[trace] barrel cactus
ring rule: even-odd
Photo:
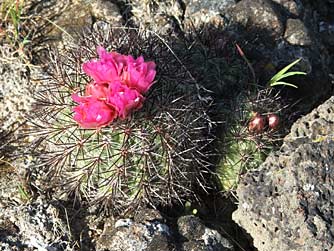
[[[176,56],[167,45],[158,38],[150,34],[133,29],[108,28],[98,29],[86,33],[74,44],[67,45],[63,51],[51,50],[47,69],[40,81],[39,90],[36,95],[36,103],[34,112],[30,117],[29,135],[34,137],[29,147],[41,162],[39,166],[46,174],[42,179],[43,189],[52,188],[66,195],[73,194],[82,200],[103,205],[115,213],[123,213],[135,208],[141,204],[149,204],[153,206],[166,205],[176,202],[182,202],[195,194],[194,189],[206,189],[206,175],[210,172],[210,145],[212,138],[210,131],[211,122],[207,114],[209,105],[205,90],[201,88],[182,63],[182,56]],[[121,109],[116,105],[116,110],[110,111],[110,103],[115,104],[120,100],[98,99],[106,113],[96,115],[93,105],[89,108],[92,114],[81,113],[89,103],[84,99],[102,91],[95,86],[99,76],[92,74],[85,74],[90,70],[82,66],[102,61],[100,53],[114,53],[128,57],[137,62],[145,60],[156,73],[154,80],[150,77],[149,88],[139,90],[141,104],[128,106],[129,102]],[[124,75],[119,82],[134,91],[138,90],[126,82]],[[92,123],[86,124],[89,115],[100,121],[96,124]],[[97,70],[108,71],[110,66],[103,65]],[[122,110],[125,106],[130,109]],[[97,47],[100,52],[97,56]]]
[[[291,125],[296,113],[290,100],[283,96],[280,90],[272,88],[278,85],[297,88],[296,85],[286,82],[279,81],[287,77],[297,75],[305,75],[306,73],[298,71],[289,71],[291,67],[298,63],[301,59],[298,59],[276,73],[268,82],[266,86],[255,85],[250,88],[242,90],[236,98],[231,100],[231,104],[230,108],[233,112],[227,118],[227,126],[224,131],[221,143],[221,159],[217,168],[218,179],[223,191],[227,191],[235,189],[238,183],[240,175],[251,169],[258,168],[268,155],[274,149],[278,149],[282,141],[283,136],[288,133],[288,129]],[[237,45],[238,52],[248,61],[240,47]]]
[[[254,91],[242,91],[236,98],[232,100],[228,106],[227,110],[222,111],[226,119],[226,123],[222,131],[219,144],[220,154],[221,158],[217,166],[217,177],[222,191],[232,191],[237,187],[240,176],[250,170],[258,168],[273,149],[277,149],[280,145],[282,141],[282,135],[286,134],[286,128],[284,124],[290,122],[289,118],[291,111],[289,111],[290,106],[284,106],[284,102],[279,94],[275,89],[259,87]]]

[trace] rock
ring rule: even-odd
[[[51,1],[47,3],[41,2],[36,3],[32,8],[41,16],[45,16],[52,20],[52,23],[47,23],[49,27],[43,32],[47,32],[46,36],[53,41],[58,42],[59,48],[67,46],[72,42],[76,42],[78,35],[86,29],[90,29],[93,25],[95,20],[100,20],[108,22],[115,26],[121,26],[123,20],[119,9],[117,5],[107,0],[74,0],[72,1],[67,0],[63,1]]]
[[[53,22],[57,25],[54,25],[52,30],[48,34],[48,36],[54,37],[58,39],[62,36],[68,35],[68,34],[75,37],[77,33],[81,31],[82,29],[91,27],[93,23],[92,17],[89,5],[77,1],[77,2],[63,6],[61,10],[59,10],[57,18]],[[51,7],[54,11],[58,4],[58,3]],[[42,13],[46,12],[45,8],[43,8]],[[64,35],[64,30],[66,32]]]
[[[284,27],[283,18],[280,12],[276,6],[272,4],[269,0],[244,0],[237,3],[233,9],[231,15],[233,21],[247,28],[252,27],[253,29],[255,28],[261,31],[265,31],[272,36],[277,37],[281,36],[284,31]]]
[[[292,126],[290,134],[286,136],[285,141],[284,147],[288,146],[292,148],[298,146],[302,144],[313,142],[320,142],[326,139],[330,140],[333,136],[334,110],[334,95],[329,100],[309,114],[299,120]]]
[[[319,15],[321,20],[326,21],[333,22],[334,20],[334,1],[332,0],[301,0],[301,1],[307,8],[312,9],[313,13],[314,14]]]
[[[334,198],[333,192],[334,188],[334,134],[334,95],[330,99],[309,114],[301,118],[292,126],[291,133],[284,139],[284,143],[279,151],[270,155],[260,168],[245,175],[237,190],[239,201],[238,209],[233,215],[233,219],[253,237],[255,246],[260,251],[283,251],[287,250],[292,251],[307,250],[314,251],[333,250],[334,246],[333,218],[334,214],[332,210]]]
[[[333,54],[334,52],[334,22],[332,23],[327,22],[323,21],[320,21],[319,24],[319,31],[321,38],[323,42],[329,49]]]
[[[30,78],[30,71],[34,69],[29,69],[28,64],[24,59],[24,55],[18,56],[9,45],[0,45],[0,120],[0,130],[9,131],[14,129],[25,121],[25,113],[30,111],[33,100],[32,95],[34,88],[34,84],[31,83]]]
[[[121,250],[134,251],[162,251],[173,250],[173,245],[171,239],[172,237],[170,229],[168,226],[160,221],[161,216],[156,210],[145,210],[141,215],[146,215],[145,219],[139,219],[135,221],[131,219],[120,219],[115,222],[111,219],[105,223],[104,229],[102,234],[97,242],[97,251],[117,251]],[[156,215],[160,219],[154,219]]]
[[[164,222],[165,220],[162,215],[161,215],[159,211],[149,209],[145,208],[143,208],[135,214],[134,219],[134,220],[138,222],[143,221],[149,221],[147,222],[153,221],[157,221]]]
[[[177,27],[181,26],[181,22],[183,14],[182,5],[181,7],[180,1],[174,0],[169,1],[159,0],[144,0],[146,1],[138,0],[131,0],[131,5],[132,9],[131,11],[133,15],[132,20],[136,25],[145,29],[149,29],[159,34],[168,34],[174,31],[176,26]]]
[[[288,12],[289,15],[294,16],[299,16],[302,12],[302,5],[297,2],[299,1],[291,0],[274,0],[272,1],[282,6],[283,9]]]
[[[224,24],[224,20],[222,16],[226,15],[229,9],[236,4],[236,0],[226,0],[222,1],[218,0],[203,1],[199,0],[189,0],[184,2],[186,7],[184,19],[184,26],[187,28],[200,28],[204,24],[210,23],[212,25],[218,26]]]
[[[42,200],[38,200],[34,202],[26,205],[19,205],[15,206],[9,205],[0,208],[0,244],[1,250],[15,250],[26,251],[30,250],[49,251],[72,251],[71,235],[68,231],[67,227],[58,216],[58,210],[48,202]]]
[[[288,43],[292,45],[309,46],[312,44],[312,41],[309,34],[307,29],[304,24],[300,19],[288,19],[286,23],[286,27],[284,35],[284,37]]]
[[[179,233],[184,237],[189,240],[194,239],[200,239],[204,234],[206,226],[196,217],[194,216],[183,216],[185,217],[180,217],[178,220],[178,225]]]
[[[92,16],[103,21],[109,22],[110,23],[114,26],[121,26],[122,24],[122,17],[119,9],[117,5],[109,1],[105,0],[93,0],[95,1],[91,1],[91,8]]]
[[[184,216],[179,218],[177,222],[180,235],[186,240],[182,244],[183,249],[181,250],[190,251],[233,251],[234,248],[230,241],[221,236],[219,232],[215,230],[211,229],[207,227],[202,223],[200,219],[194,216],[190,215],[191,216]]]
[[[200,219],[194,216],[182,216],[177,221],[177,229],[171,225],[167,224],[165,220],[158,211],[150,209],[140,209],[133,219],[128,218],[115,220],[111,219],[107,220],[102,234],[97,242],[97,251],[111,251],[115,250],[140,251],[197,251],[201,250],[206,251],[234,251],[233,245],[217,231],[209,228],[204,225]]]

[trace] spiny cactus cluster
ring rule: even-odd
[[[216,143],[218,156],[215,171],[219,190],[224,191],[230,191],[234,189],[238,182],[240,175],[249,169],[258,167],[268,152],[267,145],[269,138],[276,137],[272,134],[265,136],[251,133],[248,128],[248,123],[251,118],[251,112],[260,111],[258,112],[265,113],[271,110],[276,111],[280,104],[279,102],[274,102],[272,96],[262,90],[254,85],[249,84],[250,80],[247,66],[235,47],[235,41],[228,33],[213,27],[203,27],[200,33],[195,33],[188,36],[193,53],[191,60],[194,62],[198,61],[203,62],[194,69],[194,73],[204,86],[211,91],[211,94],[215,101],[215,105],[213,109],[212,116],[219,126],[216,129],[217,139]]]
[[[230,191],[236,188],[240,177],[243,174],[248,170],[258,168],[272,150],[279,146],[284,133],[284,122],[288,107],[284,107],[281,98],[276,91],[270,88],[258,88],[256,92],[242,92],[233,100],[229,106],[230,111],[222,113],[226,115],[226,126],[223,127],[220,143],[221,158],[217,167],[217,176],[221,186],[222,191]],[[271,121],[273,116],[277,121]]]
[[[222,153],[222,158],[217,169],[218,176],[223,190],[229,190],[237,187],[240,175],[251,169],[258,167],[265,159],[271,151],[279,146],[282,141],[282,136],[287,134],[287,130],[291,125],[294,116],[292,111],[293,105],[287,104],[287,100],[284,100],[279,90],[272,88],[277,85],[281,85],[298,88],[297,86],[286,82],[279,81],[289,76],[298,75],[304,75],[307,73],[294,71],[286,72],[301,60],[298,59],[281,70],[271,78],[266,86],[257,85],[252,89],[242,91],[235,100],[238,108],[233,110],[233,115],[228,117],[227,121],[229,126],[226,128],[221,145]],[[237,46],[239,51],[243,54],[241,48]]]
[[[256,79],[254,70],[250,68],[250,62],[245,58],[245,54],[232,36],[221,27],[219,28],[207,26],[199,31],[193,33],[188,36],[193,53],[191,60],[203,63],[194,68],[194,73],[204,86],[210,90],[215,102],[215,106],[212,113],[214,119],[219,125],[217,129],[217,147],[219,157],[216,164],[216,178],[220,191],[229,192],[235,189],[241,176],[248,170],[258,168],[271,151],[279,146],[286,129],[291,122],[291,116],[293,116],[293,108],[283,96],[279,90],[269,86],[263,86]]]
[[[62,193],[71,194],[91,203],[99,203],[116,213],[123,213],[143,203],[154,206],[165,205],[180,201],[189,196],[194,195],[194,187],[205,189],[206,184],[205,177],[210,171],[211,165],[208,160],[211,153],[208,146],[212,141],[212,135],[210,134],[211,122],[207,114],[209,106],[205,93],[182,64],[182,58],[176,56],[166,44],[158,38],[147,33],[131,29],[108,28],[103,30],[97,28],[91,32],[86,32],[82,38],[62,52],[51,50],[47,70],[40,82],[40,87],[36,97],[35,109],[29,118],[30,128],[27,133],[35,138],[28,147],[41,161],[40,167],[46,173],[44,189],[51,187]],[[116,119],[110,125],[96,129],[83,129],[73,119],[73,108],[76,104],[70,96],[74,93],[84,94],[84,89],[91,79],[82,72],[82,63],[97,58],[96,49],[99,45],[109,50],[136,57],[143,55],[145,60],[154,61],[157,69],[156,81],[146,94],[143,107],[135,111],[125,119]]]

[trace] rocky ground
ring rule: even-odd
[[[196,33],[205,33],[214,38],[213,45],[218,47],[228,43],[238,43],[251,62],[258,82],[265,82],[279,69],[298,58],[302,58],[300,70],[309,73],[296,90],[289,90],[286,95],[299,102],[294,106],[296,118],[305,115],[294,123],[281,148],[269,156],[263,165],[243,177],[237,190],[238,208],[232,215],[237,225],[230,219],[235,206],[230,199],[219,198],[217,204],[211,202],[219,196],[207,199],[212,205],[199,207],[197,216],[186,210],[171,214],[166,210],[141,209],[133,217],[107,218],[102,216],[96,208],[82,208],[69,202],[52,200],[38,187],[30,188],[28,167],[35,163],[34,158],[9,164],[5,157],[16,153],[13,145],[19,134],[7,134],[13,131],[17,133],[24,124],[24,114],[29,111],[35,86],[34,78],[40,68],[28,66],[25,57],[19,57],[0,35],[0,150],[0,250],[22,250],[54,251],[63,250],[181,250],[234,251],[301,250],[333,250],[334,246],[332,222],[333,218],[332,203],[334,150],[334,102],[333,98],[334,72],[334,2],[330,0],[317,1],[305,0],[149,0],[77,0],[51,1],[29,1],[28,15],[45,17],[38,20],[40,30],[45,26],[43,37],[38,37],[31,61],[37,61],[43,57],[46,45],[52,40],[61,48],[74,38],[80,29],[95,27],[105,20],[116,26],[128,25],[148,29],[154,34],[181,37]]]

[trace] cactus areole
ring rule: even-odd
[[[85,95],[81,97],[76,93],[72,95],[72,99],[80,104],[73,109],[74,113],[74,119],[82,128],[100,128],[109,124],[118,117],[124,119],[134,110],[141,108],[144,100],[143,94],[146,93],[153,83],[156,73],[154,62],[145,62],[142,56],[135,59],[130,55],[124,55],[114,52],[108,52],[101,45],[96,49],[100,59],[86,62],[82,66],[83,71],[94,80],[86,86]]]

